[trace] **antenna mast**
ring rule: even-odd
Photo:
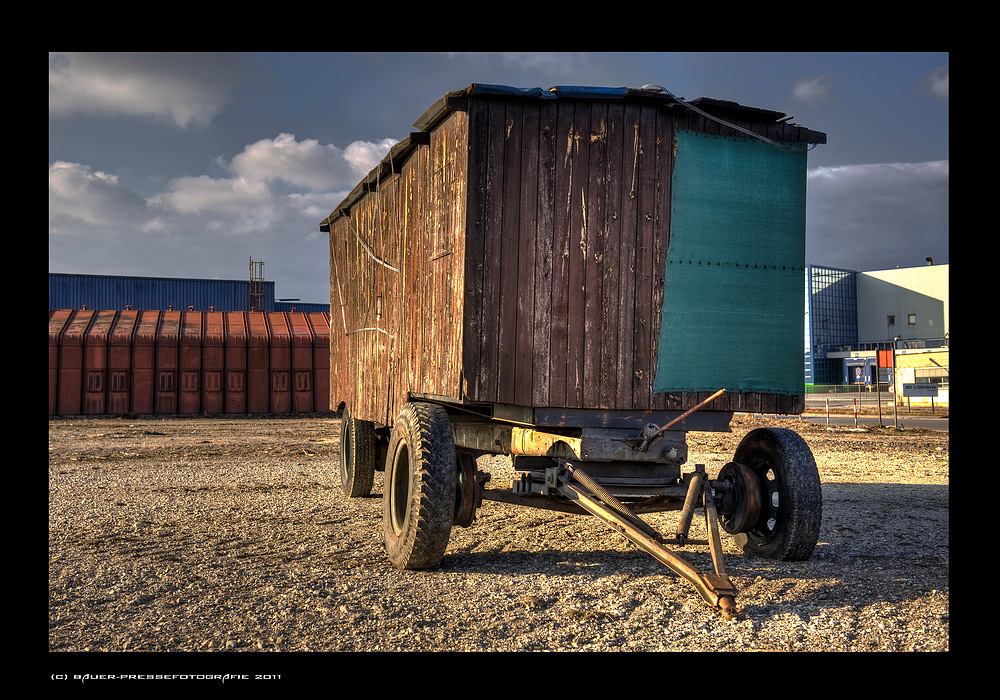
[[[249,299],[249,311],[262,311],[264,292],[264,262],[260,261],[254,262],[251,255],[249,264],[250,276]]]

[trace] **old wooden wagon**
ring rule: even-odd
[[[812,453],[795,432],[777,428],[752,431],[715,479],[709,480],[702,465],[682,474],[689,430],[727,431],[734,412],[795,414],[803,411],[804,208],[807,150],[826,135],[792,124],[784,114],[713,99],[682,100],[661,87],[525,89],[475,84],[440,98],[320,226],[330,238],[331,336],[331,406],[342,410],[340,467],[344,490],[350,497],[370,493],[375,470],[384,470],[384,536],[389,559],[401,569],[438,566],[454,525],[469,526],[484,499],[597,515],[693,584],[706,601],[731,617],[736,590],[724,571],[719,527],[740,540],[746,553],[789,559],[809,557],[817,541],[821,506],[820,484]],[[490,489],[476,458],[489,453],[510,455],[517,475],[510,489]],[[688,545],[709,545],[714,571],[700,573],[675,551]],[[676,531],[665,536],[646,524],[639,513],[679,510]],[[696,542],[687,535],[696,508],[707,517],[709,539]]]

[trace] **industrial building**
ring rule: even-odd
[[[934,264],[929,258],[926,266],[861,272],[816,266],[806,266],[805,358],[806,392],[819,393],[841,388],[860,391],[882,391],[894,393],[899,402],[949,404],[949,264]]]
[[[299,300],[275,299],[275,282],[253,277],[245,280],[227,280],[49,273],[49,309],[148,310],[244,311],[281,312],[329,312],[329,303],[305,303]]]

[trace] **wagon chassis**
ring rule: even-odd
[[[704,464],[681,476],[680,465],[686,457],[684,421],[722,394],[722,390],[662,426],[647,424],[640,429],[595,427],[575,428],[541,428],[471,412],[466,408],[422,397],[405,404],[398,420],[389,428],[377,428],[373,423],[354,419],[346,406],[341,415],[341,476],[347,496],[368,495],[375,471],[384,471],[383,530],[388,557],[400,569],[425,569],[441,564],[452,526],[471,527],[483,500],[594,516],[691,584],[704,601],[726,619],[738,618],[737,589],[725,570],[721,534],[725,530],[748,554],[788,560],[809,558],[818,538],[821,504],[818,473],[809,448],[794,431],[759,427],[743,438],[734,458],[721,469],[717,479],[708,479]],[[491,476],[477,468],[476,457],[487,454],[510,454],[516,472],[511,489],[486,489]],[[674,531],[666,537],[641,518],[640,513],[678,511]],[[673,549],[708,545],[712,571],[701,571]],[[697,509],[703,510],[708,539],[693,539],[688,535]],[[733,414],[724,413],[726,426]]]

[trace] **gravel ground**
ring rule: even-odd
[[[823,482],[824,512],[819,546],[808,562],[783,563],[745,557],[728,536],[723,537],[728,573],[738,589],[739,618],[727,621],[706,605],[689,584],[594,518],[485,502],[473,527],[455,528],[441,568],[421,572],[397,571],[386,560],[381,539],[381,473],[370,498],[344,498],[336,474],[339,418],[306,417],[265,419],[82,419],[49,421],[49,650],[53,652],[543,651],[949,651],[949,434],[915,430],[832,430],[797,420],[769,420],[799,432],[812,447]],[[766,422],[762,417],[736,417],[731,433],[688,433],[689,467],[703,462],[711,478],[730,459],[742,434]],[[492,474],[491,489],[510,485],[510,461],[495,457],[479,461]],[[711,570],[707,547],[691,547],[680,553],[703,571]],[[675,512],[643,516],[662,532],[671,532]],[[704,536],[703,517],[697,517],[692,537]],[[274,655],[254,663],[269,668]]]

